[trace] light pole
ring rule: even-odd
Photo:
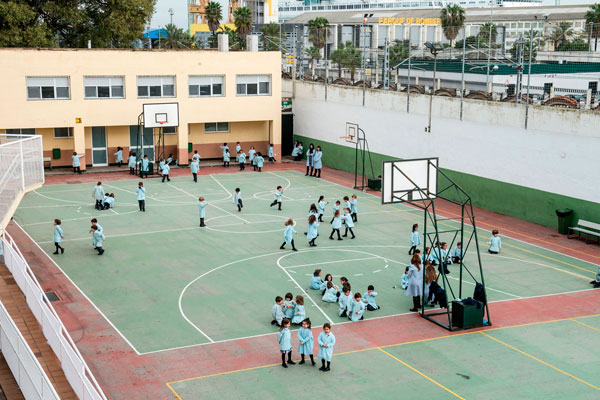
[[[168,11],[170,15],[170,22],[171,26],[173,24],[173,20],[174,10],[171,8],[170,7]]]
[[[491,0],[490,3],[490,21],[489,30],[488,51],[487,67],[486,78],[486,90],[489,91],[489,84],[490,66],[492,38],[493,22],[493,2],[496,0]]]
[[[364,13],[361,29],[361,33],[362,57],[361,61],[362,67],[363,95],[362,102],[363,106],[365,105],[366,89],[366,72],[365,67],[366,69],[365,62],[365,36],[363,32],[366,27],[367,20],[374,15],[371,13]]]
[[[425,131],[431,133],[432,104],[433,97],[435,90],[435,83],[437,60],[437,56],[438,52],[443,50],[443,46],[438,42],[433,43],[431,42],[426,42],[425,47],[429,49],[434,58],[433,80],[430,94],[429,111],[428,121],[428,125]]]

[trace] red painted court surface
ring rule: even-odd
[[[228,190],[255,182],[256,188],[246,190],[247,208],[240,215],[258,226],[273,213],[273,224],[267,223],[262,233],[235,223],[233,204],[215,201],[213,231],[173,229],[198,219],[188,169],[172,169],[172,190],[153,200],[165,202],[164,210],[181,214],[139,216],[127,208],[129,185],[135,189],[137,179],[121,173],[50,176],[39,194],[28,194],[9,229],[45,289],[56,291],[62,301],[53,303],[107,396],[113,399],[277,398],[312,387],[317,393],[346,391],[350,397],[389,398],[400,391],[415,398],[507,399],[512,398],[600,398],[600,356],[593,353],[600,336],[600,292],[589,285],[600,262],[600,247],[557,235],[555,230],[479,209],[475,210],[481,243],[485,243],[491,229],[499,229],[506,244],[503,260],[483,257],[493,327],[451,333],[410,312],[405,294],[390,288],[400,281],[400,275],[371,276],[380,292],[382,309],[359,323],[343,323],[317,298],[323,313],[312,310],[313,332],[316,338],[325,319],[332,319],[337,342],[331,371],[325,374],[306,365],[281,369],[277,340],[268,320],[273,295],[300,291],[288,279],[272,280],[275,272],[248,273],[283,256],[281,270],[316,263],[301,236],[306,222],[298,219],[296,242],[301,252],[278,251],[285,216],[304,216],[316,192],[323,191],[330,201],[352,191],[353,176],[325,168],[321,180],[303,177],[301,164],[266,165],[262,177],[251,171],[240,173],[234,168],[206,168],[199,171]],[[338,255],[353,250],[388,246],[357,265],[350,264],[356,255],[347,255],[347,265],[323,264],[323,272],[366,269],[383,261],[400,272],[393,259],[408,262],[406,248],[410,223],[423,221],[419,212],[405,209],[388,212],[372,194],[359,193],[359,219],[356,242],[329,243],[327,222],[321,226],[318,251]],[[118,191],[116,214],[105,220],[107,259],[88,252],[87,221],[65,224],[76,237],[66,242],[68,258],[49,257],[51,229],[43,223],[56,214],[65,220],[86,220],[93,204],[79,206],[98,179]],[[223,269],[210,285],[191,286],[189,296],[179,296],[186,284],[202,271],[257,254],[276,253],[244,268]],[[276,181],[289,182],[290,201],[284,204],[283,218],[267,207]],[[158,235],[149,239],[134,231],[135,218],[149,218],[142,223]],[[453,206],[439,202],[435,207],[442,216],[455,217]],[[311,267],[291,275],[305,288]],[[217,184],[200,183],[219,200],[222,193]],[[366,282],[358,272],[351,280],[362,293]],[[147,188],[167,190],[151,178]],[[185,315],[205,336],[190,327],[181,315]],[[137,257],[145,257],[144,269],[135,264]],[[207,295],[221,300],[206,303]],[[252,280],[257,273],[265,285]],[[233,294],[223,297],[228,285]]]

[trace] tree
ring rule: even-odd
[[[216,32],[219,28],[222,17],[222,9],[221,4],[215,1],[209,1],[206,5],[205,10],[207,22],[209,29],[212,34],[211,43],[212,41],[211,47],[216,47]]]
[[[490,37],[490,26],[491,28],[491,33],[492,37],[491,39],[491,43],[493,46],[496,42],[497,36],[497,26],[494,24],[489,23],[491,22],[487,22],[481,26],[479,32],[479,37],[486,43],[489,41]]]
[[[349,69],[351,74],[351,80],[354,81],[354,76],[356,69],[361,63],[361,58],[362,56],[360,51],[348,40],[345,45],[343,50],[342,63],[344,67]]]
[[[167,24],[163,29],[159,31],[159,35],[161,35],[160,48],[169,49],[189,49],[193,47],[194,41],[190,35],[182,29],[173,24]]]
[[[234,22],[236,29],[237,34],[240,40],[241,46],[244,50],[246,46],[246,37],[251,30],[252,20],[252,15],[250,9],[247,7],[239,7],[235,10],[234,15],[235,20]]]
[[[3,0],[0,4],[0,46],[44,47],[55,46],[75,48],[86,47],[89,39],[94,47],[133,47],[135,41],[141,38],[144,30],[154,11],[155,0],[53,0],[39,1]]]
[[[595,4],[590,6],[590,10],[587,11],[585,15],[586,21],[586,30],[590,36],[595,39],[594,51],[597,51],[597,47],[598,37],[600,37],[600,4]]]
[[[408,41],[395,40],[393,45],[391,45],[389,49],[389,53],[390,67],[393,68],[402,61],[408,58],[410,51],[410,47]]]
[[[309,40],[319,51],[325,47],[329,23],[327,19],[320,17],[308,21],[308,26]]]
[[[536,40],[536,37],[540,35],[538,31],[533,31],[532,62],[536,60],[538,50],[540,46],[543,46],[543,42],[540,40]],[[529,61],[530,45],[531,41],[529,37],[531,33],[527,32],[525,36],[526,42],[524,45],[523,61]],[[516,62],[518,57],[517,52],[519,47],[515,43],[510,50],[512,60]]]
[[[555,51],[561,46],[565,44],[568,40],[570,36],[572,36],[573,32],[571,23],[567,22],[559,22],[558,26],[555,27],[550,37],[554,44]]]
[[[465,21],[465,10],[458,5],[449,5],[442,9],[440,15],[443,32],[445,37],[449,40],[451,44],[455,40],[458,35],[459,31],[463,26]]]
[[[313,46],[312,46],[305,50],[306,55],[309,59],[309,66],[312,72],[312,75],[314,75],[314,62],[315,60],[319,60],[321,56],[319,49]]]
[[[274,22],[270,22],[272,23],[267,24],[262,27],[262,33],[263,49],[266,51],[279,51],[280,47],[280,25]]]
[[[224,34],[228,35],[229,46],[231,50],[236,50],[243,49],[243,46],[242,41],[239,37],[236,31],[224,25],[220,27],[220,31],[219,34]]]
[[[344,43],[339,43],[337,49],[332,52],[330,57],[333,62],[337,64],[338,70],[338,77],[341,77],[341,70],[343,66],[344,62],[344,54],[345,48]]]
[[[589,49],[589,45],[584,39],[579,37],[572,40],[568,40],[564,43],[559,46],[557,50],[560,51],[586,51]]]

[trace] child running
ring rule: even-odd
[[[204,198],[203,197],[199,197],[199,201],[198,205],[200,218],[200,227],[205,227],[206,225],[204,221],[205,219],[205,213],[206,203]]]
[[[492,232],[492,237],[491,237],[489,242],[488,243],[490,246],[488,250],[489,254],[498,254],[501,250],[502,246],[501,239],[499,236],[499,231],[495,229]]]
[[[139,211],[145,212],[145,196],[146,190],[143,185],[143,181],[138,183],[137,194],[137,198],[139,206]]]
[[[242,197],[240,188],[236,188],[233,197],[233,203],[237,206],[238,210],[238,212],[241,212],[242,207],[243,209]]]
[[[294,251],[298,251],[295,247],[294,241],[293,238],[293,234],[294,234],[298,233],[294,230],[294,227],[295,223],[293,219],[289,218],[284,224],[285,228],[284,233],[284,241],[282,245],[281,244],[280,249],[285,249],[285,245],[289,243],[291,244],[293,252]]]
[[[280,330],[278,334],[278,341],[280,345],[280,349],[282,361],[282,367],[288,368],[288,364],[293,365],[296,363],[291,359],[292,355],[291,334],[289,329],[290,325],[290,320],[287,318],[283,318]],[[286,362],[286,353],[287,355],[287,365]]]
[[[421,244],[420,240],[420,236],[418,230],[418,224],[413,224],[412,229],[410,236],[410,247],[408,253],[409,255],[413,255],[418,246]]]
[[[305,310],[304,304],[304,300],[303,296],[299,295],[297,295],[295,301],[295,305],[293,311],[293,316],[291,322],[293,324],[301,324],[305,318],[306,313]]]
[[[65,249],[64,248],[60,246],[60,244],[64,238],[64,235],[63,230],[61,226],[61,220],[59,219],[55,219],[54,222],[54,232],[53,237],[56,251],[52,254],[59,254],[59,249],[62,255],[63,254],[64,254]]]
[[[311,328],[311,322],[309,318],[307,318],[302,321],[302,327],[298,331],[297,335],[299,343],[298,351],[301,356],[301,360],[299,363],[300,365],[305,363],[305,356],[309,354],[312,366],[316,365],[313,354],[313,347],[314,341]]]
[[[336,211],[340,210],[341,206],[341,202],[338,200],[337,200],[334,205],[333,208],[333,212],[334,216],[332,218],[330,222],[330,224],[332,224],[334,220]]]
[[[278,205],[278,210],[281,211],[282,200],[281,199],[283,191],[282,186],[277,186],[276,190],[274,194],[274,199],[270,206],[271,207],[275,205]]]
[[[331,331],[331,326],[328,322],[323,325],[323,332],[320,333],[318,337],[319,351],[318,356],[321,360],[322,366],[319,370],[324,371],[322,372],[330,371],[330,366],[333,353],[333,348],[336,341],[335,337]]]
[[[337,232],[337,236],[339,241],[343,240],[341,237],[340,231],[342,223],[342,218],[340,214],[340,210],[337,210],[334,215],[333,221],[332,224],[332,230],[331,234],[329,238],[334,241],[333,235]]]
[[[322,194],[319,198],[318,205],[318,220],[319,222],[323,222],[322,217],[325,212],[325,208],[328,203],[323,195]]]
[[[308,219],[308,223],[307,238],[310,247],[316,247],[315,241],[318,236],[318,228],[319,224],[315,216],[314,215],[310,215]]]
[[[347,237],[348,235],[348,231],[350,231],[351,235],[351,239],[355,239],[355,235],[352,228],[354,227],[354,222],[352,218],[350,209],[346,208],[345,210],[344,219],[345,227],[346,225],[345,233],[342,237]]]
[[[164,184],[166,178],[169,183],[170,181],[169,175],[170,169],[170,167],[168,163],[165,163],[162,170],[162,181]]]
[[[102,255],[104,252],[103,245],[103,241],[105,238],[104,234],[98,229],[98,225],[93,225],[92,224],[91,229],[93,232],[93,241],[94,249],[98,251],[98,255]]]
[[[102,186],[102,182],[98,181],[97,186],[93,188],[93,191],[92,196],[95,200],[95,209],[97,210],[101,210],[102,208],[102,201],[104,197],[105,192]]]

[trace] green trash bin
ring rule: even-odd
[[[573,210],[567,208],[561,209],[554,210],[558,218],[558,232],[564,235],[568,234],[568,229],[571,224],[571,218]]]
[[[452,301],[452,323],[453,327],[458,327],[463,329],[467,329],[484,326],[483,325],[484,307],[482,303],[472,299],[468,299],[470,304],[465,304],[461,301],[456,300]]]

